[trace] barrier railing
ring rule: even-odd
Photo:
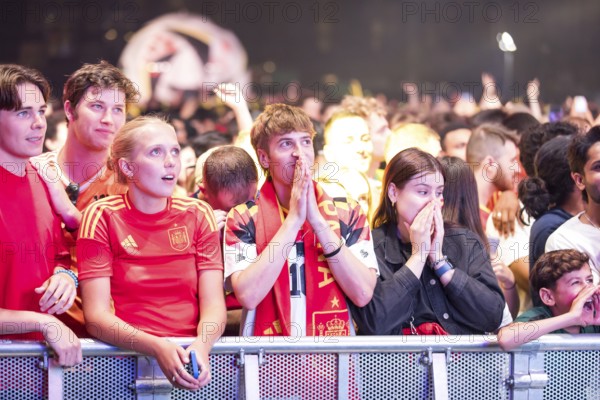
[[[50,350],[43,343],[0,341],[0,399],[14,400],[40,399],[291,399],[600,399],[600,335],[548,335],[510,352],[504,352],[497,346],[495,336],[405,336],[269,338],[245,337],[223,337],[214,347],[210,357],[212,380],[208,386],[196,392],[174,389],[151,358],[91,340],[83,340],[83,363],[71,368],[60,368],[54,364]],[[169,339],[185,346],[191,343],[191,339]]]

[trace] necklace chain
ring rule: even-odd
[[[584,212],[584,216],[592,226],[599,230],[600,230],[600,227],[599,227],[591,221],[591,220],[588,216],[586,212]]]

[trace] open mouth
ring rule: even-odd
[[[584,307],[584,309],[589,311],[593,311],[593,306],[591,298],[590,300],[586,301],[583,307]]]
[[[175,178],[175,176],[173,175],[166,175],[161,178],[164,181],[173,181]]]
[[[36,136],[38,137],[34,137],[26,138],[27,141],[33,143],[39,143],[43,138],[43,136]]]

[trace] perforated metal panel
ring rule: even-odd
[[[509,388],[506,383],[510,373],[510,354],[501,352],[503,353],[451,353],[451,361],[447,366],[448,373],[449,399],[455,399],[500,400],[509,399]]]
[[[210,358],[212,377],[211,383],[197,392],[192,392],[180,389],[174,389],[171,393],[171,399],[176,400],[207,399],[213,400],[214,399],[225,400],[238,398],[238,388],[240,384],[240,370],[236,363],[236,356],[232,354],[211,354]]]
[[[362,353],[359,357],[359,377],[360,399],[432,399],[432,386],[431,379],[427,366],[423,366],[419,361],[421,353]]]
[[[82,399],[95,400],[117,399],[122,400],[130,399],[135,400],[135,393],[129,386],[135,383],[136,357],[112,356],[114,357],[84,357],[83,362],[75,367],[67,368],[63,369],[63,387],[65,400],[78,400]]]
[[[259,368],[260,396],[261,400],[280,399],[337,399],[337,354],[268,354],[264,357],[267,363]]]
[[[600,351],[552,351],[545,352],[544,359],[545,369],[549,379],[548,384],[544,390],[544,399],[561,400],[573,399],[574,400],[600,400]]]
[[[38,367],[38,363],[41,361],[41,357],[0,357],[0,399],[5,400],[34,400],[48,398],[48,384],[46,371]]]

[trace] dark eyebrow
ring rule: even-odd
[[[35,108],[31,106],[25,106],[27,107],[22,107],[14,111],[32,110]],[[45,105],[40,106],[40,108],[44,108],[44,109],[48,107],[47,104],[43,104]]]
[[[418,182],[420,183],[416,183],[415,186],[420,186],[433,187],[433,186],[423,182]],[[446,185],[444,184],[440,184],[442,185],[438,185],[435,187],[443,187]]]

